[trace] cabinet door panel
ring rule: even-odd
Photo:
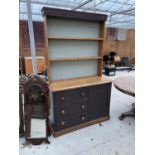
[[[90,119],[93,119],[106,116],[109,115],[109,111],[110,99],[111,88],[111,84],[105,84],[101,85],[89,87],[89,91],[88,104],[89,115]]]

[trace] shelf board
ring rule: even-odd
[[[75,57],[73,58],[57,58],[49,59],[49,61],[74,61],[87,60],[93,60],[102,59],[102,57]]]
[[[104,79],[100,76],[93,76],[91,77],[80,78],[72,79],[64,80],[52,81],[52,83],[50,83],[50,87],[53,92],[55,92],[65,90],[79,88],[88,86],[97,85],[98,85],[106,83],[111,83],[112,81],[108,79],[105,79],[104,77]]]
[[[54,37],[50,36],[52,37],[48,37],[48,39],[55,40],[82,40],[95,41],[104,40],[104,38],[88,38],[74,37]]]

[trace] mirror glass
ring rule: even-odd
[[[46,136],[46,123],[45,106],[45,94],[41,89],[39,86],[33,86],[29,88],[29,90],[26,95],[27,101],[30,103],[31,107],[29,121],[30,121],[29,130],[29,138],[45,138]]]
[[[43,119],[31,118],[31,122],[30,137],[33,138],[45,138],[46,136],[46,119]]]

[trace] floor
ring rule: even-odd
[[[23,146],[24,141],[25,142],[24,138],[20,138],[20,155],[134,155],[135,149],[135,118],[126,118],[122,121],[119,120],[118,117],[121,113],[127,111],[131,109],[131,105],[134,101],[134,98],[124,94],[117,90],[112,85],[111,104],[110,112],[111,120],[107,121],[100,124],[93,125],[65,135],[55,138],[49,136],[50,144],[43,144],[36,146],[31,145],[27,146]],[[109,78],[113,80],[116,78],[123,76],[136,76],[134,71],[129,72],[127,71],[117,71],[115,76],[103,76]]]

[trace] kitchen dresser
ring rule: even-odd
[[[46,51],[46,64],[48,73],[48,77],[50,90],[50,126],[52,134],[56,137],[75,130],[110,119],[109,108],[110,110],[111,81],[102,77],[103,55],[104,37],[104,33],[105,23],[107,16],[103,14],[90,13],[44,7],[42,10],[42,12],[44,19],[44,26]]]

